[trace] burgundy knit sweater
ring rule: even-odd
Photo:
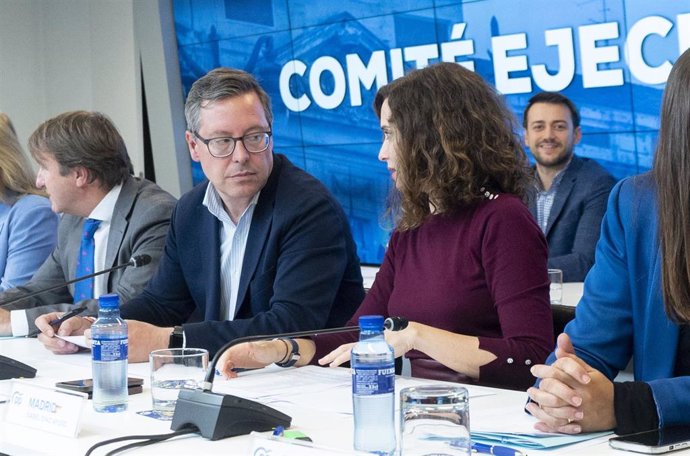
[[[497,359],[481,367],[478,383],[524,390],[535,382],[529,371],[531,365],[543,362],[554,345],[547,270],[547,245],[542,233],[525,205],[516,196],[501,194],[497,199],[487,200],[452,215],[432,215],[417,229],[402,232],[396,231],[391,237],[385,257],[374,283],[362,304],[348,324],[356,325],[360,315],[402,316],[414,321],[456,333],[479,337],[480,348],[496,355]],[[452,371],[439,363],[435,366],[423,352],[411,351],[406,355],[410,359],[413,376],[450,380]],[[316,339],[317,351],[314,362],[341,344],[356,341],[357,333],[320,336]],[[461,375],[455,381],[469,381]]]

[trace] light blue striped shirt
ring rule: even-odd
[[[568,165],[556,175],[549,190],[544,190],[543,186],[539,177],[535,169],[535,185],[537,192],[536,198],[537,220],[540,227],[543,233],[546,233],[546,231],[550,214],[557,192],[566,170],[570,164],[569,162]]]
[[[233,320],[236,312],[238,289],[247,241],[253,215],[260,193],[260,191],[254,196],[241,216],[237,225],[233,223],[229,215],[225,210],[221,199],[213,185],[209,182],[202,204],[221,222],[220,237],[221,244],[220,249],[220,278],[221,298],[219,315],[227,320]]]

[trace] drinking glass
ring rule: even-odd
[[[400,428],[401,436],[400,440],[401,456],[422,456],[426,455],[443,456],[471,456],[471,445],[469,419],[469,395],[466,388],[458,386],[435,385],[404,388],[400,394]]]
[[[550,284],[550,303],[552,304],[561,305],[563,292],[562,290],[563,286],[563,275],[562,270],[558,269],[548,269],[548,276]]]
[[[174,349],[164,349],[152,351],[149,355],[151,371],[151,391],[153,403],[153,410],[162,416],[172,418],[179,392],[182,388],[195,389],[203,382],[208,366],[208,351],[204,349],[188,348],[176,348]]]

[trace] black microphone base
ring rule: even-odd
[[[215,393],[208,391],[182,389],[179,394],[171,425],[171,429],[175,431],[191,425],[196,426],[203,437],[213,440],[247,434],[253,431],[261,432],[271,430],[277,426],[289,427],[291,423],[291,417],[272,408],[256,402],[235,396]]]
[[[36,375],[37,369],[11,358],[0,355],[0,380],[3,380],[15,378],[34,378]]]

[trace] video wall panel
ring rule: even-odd
[[[347,212],[363,263],[380,263],[391,228],[382,218],[391,182],[383,164],[376,159],[382,137],[371,105],[377,88],[410,71],[442,60],[456,62],[474,70],[497,87],[520,120],[529,97],[542,90],[562,91],[581,108],[583,139],[575,153],[596,159],[618,178],[646,171],[651,167],[656,137],[661,94],[672,63],[690,44],[690,4],[673,0],[643,2],[636,0],[474,0],[470,1],[410,0],[391,2],[353,0],[173,0],[182,80],[186,92],[196,79],[218,65],[243,69],[256,75],[273,100],[275,148],[330,187]],[[194,167],[195,183],[204,179],[200,169]]]

